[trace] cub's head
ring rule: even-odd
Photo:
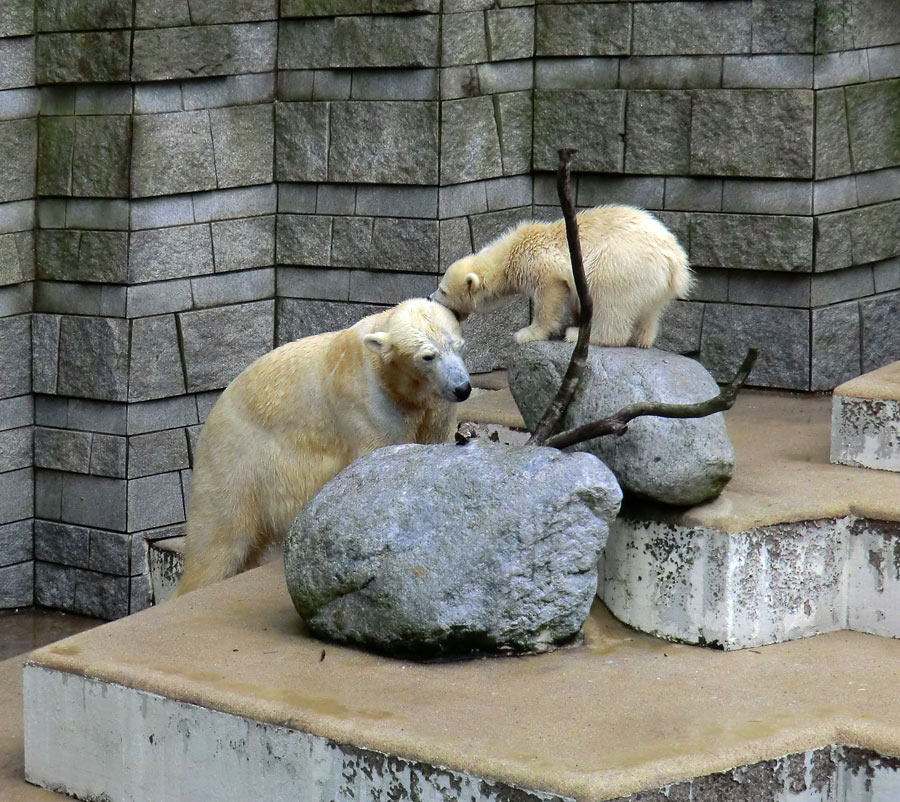
[[[452,310],[461,321],[474,312],[487,311],[494,299],[485,284],[483,271],[480,262],[479,254],[473,254],[457,261],[449,267],[441,280],[438,289],[429,297],[434,301]]]
[[[470,377],[460,355],[463,344],[459,323],[450,309],[425,299],[409,299],[390,310],[384,322],[373,331],[363,337],[363,343],[384,361],[392,386],[400,393],[413,398],[429,392],[452,402],[464,401],[471,393]]]

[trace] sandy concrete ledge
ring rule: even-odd
[[[840,743],[900,756],[900,642],[844,631],[759,649],[726,653],[669,643],[636,633],[615,621],[598,602],[586,627],[586,645],[535,658],[501,659],[425,665],[395,661],[324,643],[308,637],[290,603],[278,565],[270,565],[30,654],[30,664],[117,684],[220,711],[504,783],[580,799],[608,799],[774,758]],[[26,705],[40,705],[40,699],[26,699]]]
[[[834,395],[873,399],[900,400],[900,361],[898,361],[861,375],[838,386],[833,391]]]

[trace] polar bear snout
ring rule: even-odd
[[[470,376],[461,358],[455,354],[445,354],[440,360],[436,372],[437,386],[440,394],[448,400],[458,402],[466,400],[471,393]]]
[[[469,382],[466,382],[465,384],[457,386],[454,390],[454,394],[457,401],[462,401],[466,400],[469,396],[471,392],[471,386]]]

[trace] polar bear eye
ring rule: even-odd
[[[436,355],[433,353],[429,353],[422,355],[421,359],[426,362],[430,362],[434,360]]]

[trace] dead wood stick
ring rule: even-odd
[[[579,333],[567,370],[557,394],[545,411],[528,442],[538,446],[548,444],[548,439],[559,426],[573,398],[585,366],[589,345],[593,307],[584,269],[575,208],[572,198],[570,164],[572,157],[577,151],[573,149],[560,149],[557,176],[557,190],[565,222],[567,241],[574,280],[579,302]]]
[[[628,423],[635,418],[642,416],[653,416],[671,418],[699,418],[732,408],[739,391],[751,372],[758,355],[757,348],[750,348],[736,374],[728,384],[722,387],[720,393],[714,397],[701,402],[689,404],[672,404],[661,402],[637,402],[627,406],[610,416],[560,433],[548,438],[542,445],[563,449],[581,442],[610,434],[621,435],[626,432]]]

